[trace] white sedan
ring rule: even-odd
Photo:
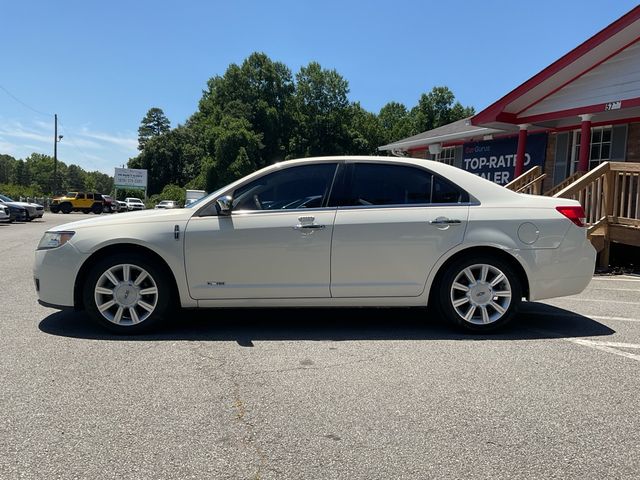
[[[457,168],[430,161],[384,157],[327,157],[283,162],[265,168],[215,192],[184,209],[153,210],[85,220],[63,225],[45,233],[36,252],[34,274],[40,302],[51,307],[85,309],[93,320],[114,331],[124,333],[144,332],[163,319],[173,304],[185,308],[248,307],[431,306],[458,326],[474,331],[490,331],[512,320],[522,299],[533,300],[576,294],[588,285],[595,267],[595,251],[586,237],[582,208],[576,201],[518,194]]]

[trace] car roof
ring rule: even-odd
[[[262,169],[227,186],[213,193],[232,190],[256,177],[284,168],[312,163],[329,163],[333,162],[344,163],[376,163],[414,166],[427,169],[449,180],[465,190],[476,199],[481,201],[494,200],[500,202],[520,199],[520,195],[499,185],[474,174],[453,166],[440,162],[429,160],[405,157],[377,156],[324,156],[282,161]]]

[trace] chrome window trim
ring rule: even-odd
[[[370,209],[374,208],[379,209],[383,209],[390,208],[388,209],[407,208],[423,208],[446,207],[452,207],[459,206],[463,207],[474,206],[479,206],[481,202],[461,202],[459,203],[433,203],[411,204],[402,204],[380,205],[369,205],[347,206],[339,206],[338,209],[341,210],[349,210]]]
[[[304,209],[287,209],[265,210],[245,210],[232,212],[231,217],[235,215],[260,215],[274,213],[278,214],[282,213],[301,212],[312,212],[325,211],[348,210],[375,209],[421,208],[454,207],[460,207],[479,206],[481,202],[465,202],[463,203],[444,203],[422,204],[404,204],[382,205],[343,206],[331,207],[323,207]]]

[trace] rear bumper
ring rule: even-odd
[[[533,250],[521,253],[525,256],[529,255],[527,261],[530,270],[529,275],[530,291],[529,300],[540,300],[548,298],[559,297],[578,294],[584,290],[592,279],[595,269],[596,251],[586,236],[583,229],[571,227],[560,246],[556,249]]]

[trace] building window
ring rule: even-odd
[[[435,155],[434,160],[440,162],[450,165],[453,165],[455,159],[455,155],[456,147],[447,147],[443,148],[439,154]]]
[[[591,134],[590,152],[589,163],[589,170],[593,169],[603,162],[610,160],[611,156],[612,126],[606,126],[604,127],[591,127]],[[573,147],[571,153],[570,171],[569,176],[577,171],[579,162],[580,152],[581,132],[577,130],[573,132]]]

